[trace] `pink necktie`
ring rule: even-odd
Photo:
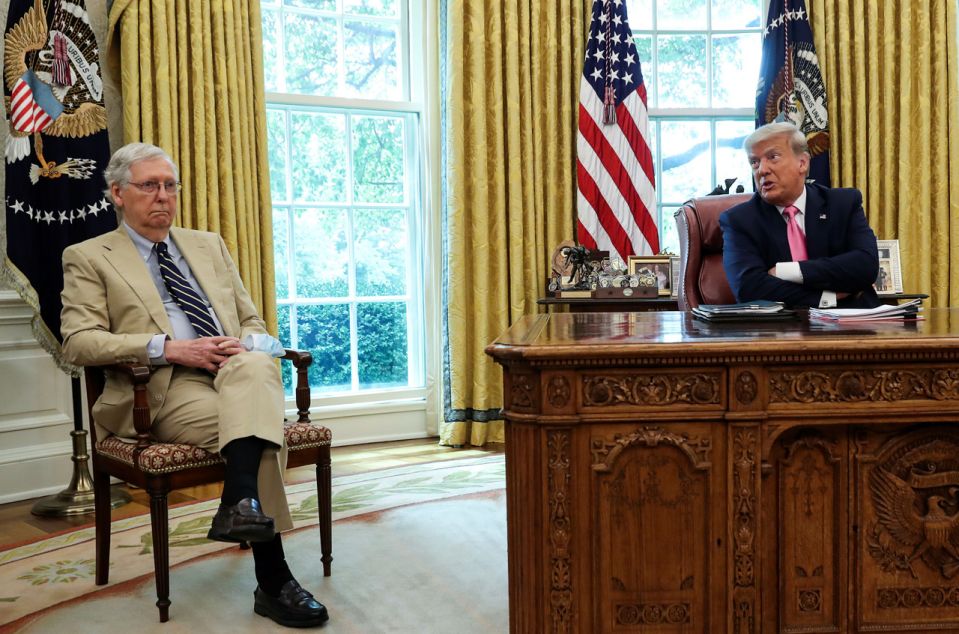
[[[795,215],[800,211],[796,206],[787,206],[783,211],[786,216],[787,228],[787,237],[793,261],[799,262],[807,259],[807,253],[804,235],[795,219]]]

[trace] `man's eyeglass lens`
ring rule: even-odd
[[[130,183],[138,188],[145,193],[152,194],[156,193],[162,185],[167,194],[174,195],[180,191],[182,187],[181,183],[174,181],[167,181],[162,184],[156,181],[146,181],[141,183],[132,182]]]

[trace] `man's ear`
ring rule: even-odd
[[[800,154],[800,164],[804,177],[808,176],[810,167],[811,156],[808,152],[804,152]]]
[[[111,185],[111,193],[113,198],[115,202],[115,207],[119,208],[123,207],[122,195],[121,194],[121,188],[115,183]]]

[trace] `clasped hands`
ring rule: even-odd
[[[168,363],[203,369],[215,374],[220,369],[229,361],[230,357],[246,350],[238,338],[226,336],[216,336],[214,337],[202,337],[194,339],[167,340],[164,344],[164,355]]]

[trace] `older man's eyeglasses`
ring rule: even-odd
[[[129,184],[134,186],[143,192],[149,194],[156,194],[162,186],[166,193],[171,196],[176,195],[182,190],[182,184],[177,181],[166,181],[162,183],[150,180],[152,181],[136,182],[130,182]]]

